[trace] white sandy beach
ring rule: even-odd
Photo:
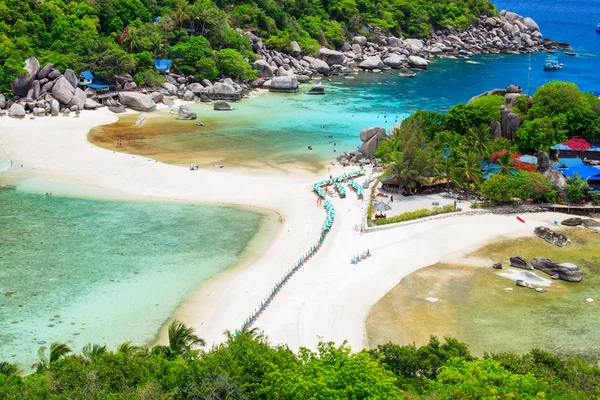
[[[171,200],[257,207],[278,212],[283,219],[278,233],[266,252],[250,265],[225,271],[204,285],[181,306],[176,316],[191,326],[210,344],[224,340],[223,330],[237,330],[287,269],[317,241],[325,214],[323,208],[316,205],[316,197],[311,191],[311,184],[331,173],[325,172],[320,176],[255,174],[224,169],[194,171],[96,147],[87,141],[87,132],[94,126],[114,122],[117,117],[106,109],[82,112],[81,118],[53,117],[19,120],[0,117],[0,154],[13,161],[14,166],[6,173],[8,177],[25,178],[20,184],[23,189],[60,195]],[[519,223],[514,216],[487,215],[451,217],[362,234],[357,230],[368,201],[360,202],[350,190],[346,199],[335,198],[336,220],[320,252],[301,269],[282,290],[256,324],[274,343],[286,343],[295,349],[301,346],[315,347],[320,337],[338,342],[346,339],[355,350],[366,346],[365,321],[371,307],[404,277],[419,268],[433,264],[442,259],[464,253],[500,236],[531,235],[535,226],[550,226],[559,215],[547,213],[522,215],[526,223]],[[372,257],[355,265],[350,265],[350,258],[367,249],[371,251]]]

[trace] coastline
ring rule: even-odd
[[[223,331],[238,329],[248,314],[252,312],[282,273],[318,238],[324,213],[316,203],[310,186],[318,177],[290,176],[260,176],[238,172],[201,170],[196,171],[157,162],[143,157],[108,151],[92,145],[87,141],[87,133],[92,125],[116,119],[108,110],[95,110],[95,118],[75,118],[38,119],[30,121],[0,119],[0,139],[16,165],[24,162],[24,172],[36,175],[18,187],[76,194],[97,191],[124,199],[133,197],[223,205],[236,205],[275,210],[280,214],[282,222],[265,252],[255,260],[232,267],[210,280],[184,302],[177,313],[209,346],[224,341]],[[528,224],[520,224],[513,216],[487,215],[449,218],[363,235],[357,230],[367,204],[351,195],[344,199],[331,199],[337,211],[336,221],[321,250],[283,289],[255,325],[275,343],[287,343],[293,350],[303,346],[315,348],[319,340],[347,341],[354,348],[363,348],[366,342],[366,319],[372,306],[406,275],[449,256],[461,254],[500,236],[515,236],[531,234],[533,224],[551,226],[558,213],[523,215]],[[349,264],[352,257],[368,248],[374,256],[356,265]],[[341,167],[334,167],[332,175],[342,171]],[[25,124],[30,130],[18,132]],[[202,303],[209,296],[211,303]]]

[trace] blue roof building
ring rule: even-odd
[[[88,87],[98,91],[106,91],[115,86],[114,84],[103,82],[96,78],[90,70],[85,70],[80,73],[79,78],[79,85],[83,87]]]
[[[170,73],[170,69],[172,65],[172,63],[170,59],[155,59],[155,69],[157,72],[165,74],[166,73]]]
[[[600,146],[596,145],[593,146],[589,149],[584,151],[578,150],[573,150],[567,146],[561,143],[551,147],[551,158],[572,158],[576,157],[581,158],[586,158],[592,160],[600,160]]]

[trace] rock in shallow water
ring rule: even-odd
[[[566,263],[558,264],[553,262],[549,259],[542,257],[535,257],[531,262],[534,268],[546,273],[552,276],[558,275],[560,279],[571,282],[580,282],[583,278],[583,273],[581,269],[575,265],[570,263]]]

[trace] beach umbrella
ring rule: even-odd
[[[373,205],[372,209],[375,211],[380,212],[388,211],[392,209],[388,204],[381,202],[377,202]]]

